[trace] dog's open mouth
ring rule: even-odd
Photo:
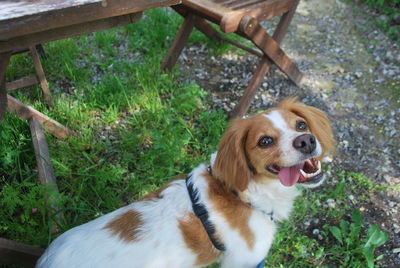
[[[300,164],[288,167],[280,167],[276,165],[267,166],[267,170],[277,175],[283,185],[287,186],[291,186],[297,183],[311,184],[318,183],[322,179],[323,175],[321,168],[321,163],[317,159],[311,158]]]

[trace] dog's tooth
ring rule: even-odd
[[[309,175],[302,170],[301,168],[300,171],[301,175],[305,178],[308,178]]]
[[[321,161],[318,161],[318,170],[321,170]]]
[[[321,170],[319,170],[317,171],[312,174],[311,173],[311,177],[313,177],[319,174],[320,172],[321,174]]]

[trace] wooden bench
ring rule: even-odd
[[[217,38],[231,43],[259,57],[260,61],[250,82],[238,104],[231,113],[231,117],[243,116],[247,111],[254,96],[270,66],[274,64],[284,73],[297,85],[301,85],[303,76],[297,67],[279,46],[283,38],[296,10],[299,0],[183,0],[181,4],[172,8],[185,18],[181,26],[176,38],[164,60],[161,66],[161,69],[170,70],[176,62],[194,26],[210,38]],[[209,23],[210,22],[217,24],[222,32],[227,33],[235,33],[251,41],[259,50],[248,47],[227,38],[214,29]],[[272,37],[261,27],[261,22],[272,18],[281,14],[280,21]]]
[[[8,95],[7,91],[14,90],[40,82],[47,104],[52,105],[51,95],[44,74],[36,47],[39,44],[127,24],[137,21],[144,10],[177,4],[180,0],[38,0],[32,1],[22,0],[20,1],[0,1],[0,121],[6,110],[29,122],[38,168],[39,178],[42,183],[54,185],[55,190],[57,190],[56,178],[53,173],[48,148],[43,129],[60,139],[67,137],[73,133],[64,126],[29,106]],[[0,264],[14,264],[22,266],[33,267],[42,253],[43,249],[0,238]],[[11,55],[29,50],[34,61],[37,77],[29,77],[6,83],[5,74]]]

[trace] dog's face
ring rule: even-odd
[[[233,190],[244,191],[250,181],[255,178],[278,179],[284,186],[291,186],[297,183],[301,183],[305,186],[313,187],[320,184],[322,177],[320,160],[333,150],[333,138],[329,120],[323,112],[315,108],[303,104],[293,99],[288,99],[280,103],[278,107],[246,119],[238,119],[234,120],[222,139],[219,146],[216,160],[213,169],[213,174]]]

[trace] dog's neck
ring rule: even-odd
[[[293,206],[294,200],[299,194],[299,190],[295,186],[289,187],[284,186],[276,179],[257,178],[257,179],[250,182],[247,189],[239,194],[240,198],[244,202],[249,203],[254,209],[259,211],[265,214],[273,214],[273,218],[278,221],[287,219],[289,217],[291,210]]]
[[[289,218],[290,213],[293,206],[294,200],[300,193],[298,189],[294,186],[290,187],[283,186],[278,179],[268,178],[261,175],[257,175],[249,184],[247,190],[240,192],[232,191],[245,203],[250,204],[252,208],[268,215],[274,214],[273,215],[274,220],[280,221]],[[213,153],[211,157],[210,165],[211,171],[214,164],[217,153]]]

